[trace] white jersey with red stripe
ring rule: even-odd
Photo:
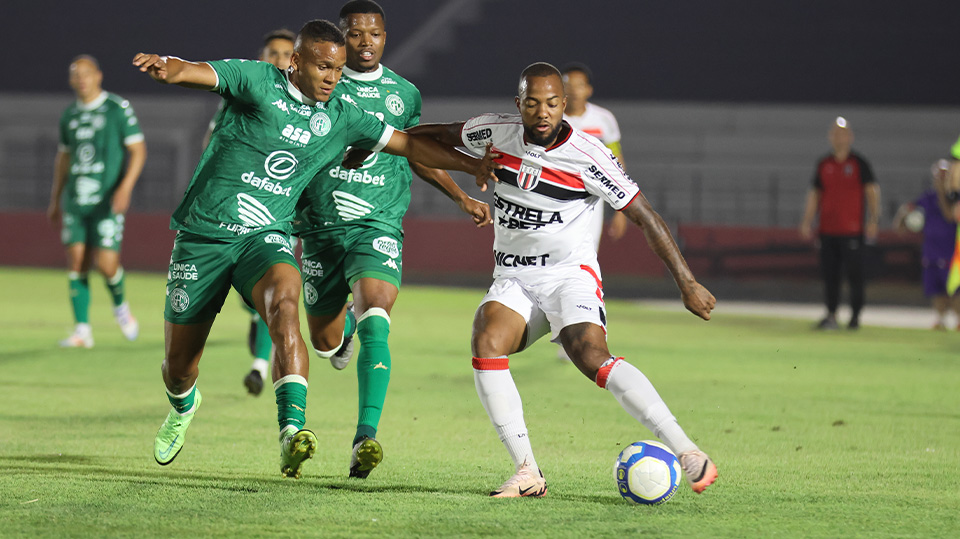
[[[572,127],[597,138],[606,146],[617,143],[621,140],[621,133],[616,119],[612,112],[607,109],[591,103],[587,101],[584,113],[578,116],[573,116],[565,113],[564,118]]]
[[[496,172],[499,181],[494,188],[495,260],[494,277],[518,277],[530,283],[559,278],[569,269],[579,270],[584,264],[599,273],[591,227],[594,214],[605,202],[617,210],[624,209],[639,193],[639,187],[625,173],[608,148],[595,138],[564,124],[554,145],[549,148],[526,142],[520,115],[485,114],[466,121],[461,133],[462,142],[473,154],[482,155],[487,143],[492,143],[494,151],[503,155],[497,160],[504,168]]]

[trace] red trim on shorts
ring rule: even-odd
[[[597,286],[596,294],[601,301],[603,301],[603,295],[602,290],[603,288],[601,279],[599,278],[594,269],[589,266],[585,265],[580,265],[581,269],[587,272],[596,280]]]
[[[509,367],[508,363],[509,361],[507,357],[489,358],[481,358],[473,357],[472,359],[473,369],[484,371],[497,370],[507,370]]]
[[[612,369],[619,361],[623,360],[622,356],[617,358],[615,358],[613,362],[605,366],[600,368],[597,374],[596,381],[597,385],[601,388],[605,389],[606,387],[608,377]]]

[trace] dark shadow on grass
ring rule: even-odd
[[[0,473],[7,475],[14,473],[25,474],[72,476],[89,481],[99,481],[107,483],[125,483],[163,487],[218,490],[250,493],[269,492],[281,488],[304,488],[363,493],[425,493],[464,494],[464,490],[455,488],[427,487],[422,485],[369,483],[346,479],[338,480],[304,478],[297,480],[275,477],[242,476],[219,473],[176,471],[155,466],[153,470],[132,470],[106,464],[111,463],[117,464],[118,459],[114,458],[73,455],[48,454],[35,455],[0,456]],[[130,466],[129,459],[125,459],[123,466]],[[476,493],[486,496],[486,491]]]

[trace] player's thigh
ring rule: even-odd
[[[263,232],[244,239],[238,247],[231,280],[234,287],[240,294],[244,301],[253,306],[269,326],[270,322],[267,312],[292,299],[296,309],[301,283],[300,271],[287,235],[276,232]]]
[[[342,312],[349,296],[350,290],[344,271],[345,248],[344,243],[345,232],[342,228],[329,231],[317,231],[301,234],[302,251],[301,262],[303,267],[302,271],[303,303],[308,316],[321,320],[328,320]],[[326,327],[321,322],[315,322],[311,329],[315,328]]]
[[[236,258],[235,254],[236,244],[229,242],[212,241],[203,237],[181,232],[177,234],[168,269],[168,279],[166,287],[167,300],[165,306],[164,319],[171,324],[190,325],[212,321],[219,312],[229,291],[231,283],[231,274]]]
[[[68,249],[76,245],[85,246],[87,242],[87,222],[85,216],[79,214],[68,212],[63,212],[61,222],[61,243]]]
[[[379,307],[389,311],[396,299],[401,284],[402,266],[402,235],[398,232],[387,231],[370,227],[358,226],[349,231],[344,244],[345,248],[343,272],[357,302],[358,313],[371,307]]]
[[[87,244],[100,250],[111,250],[119,253],[124,233],[125,221],[125,216],[122,214],[114,214],[109,205],[105,205],[96,209],[90,216],[90,226],[88,230]]]
[[[596,324],[605,335],[606,328],[606,315],[601,282],[597,271],[586,266],[568,270],[555,280],[536,288],[539,304],[549,323],[552,341],[559,342],[560,333],[563,328],[576,324],[585,323]]]
[[[514,279],[497,279],[484,297],[475,315],[471,344],[473,355],[477,357],[494,357],[511,354],[526,349],[549,331],[549,325],[534,296],[530,294],[520,282]]]

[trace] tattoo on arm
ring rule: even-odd
[[[642,229],[649,246],[665,264],[682,291],[688,284],[695,282],[694,278],[677,245],[668,227],[661,217],[655,212],[643,195],[639,194],[635,200],[622,210],[623,214]]]

